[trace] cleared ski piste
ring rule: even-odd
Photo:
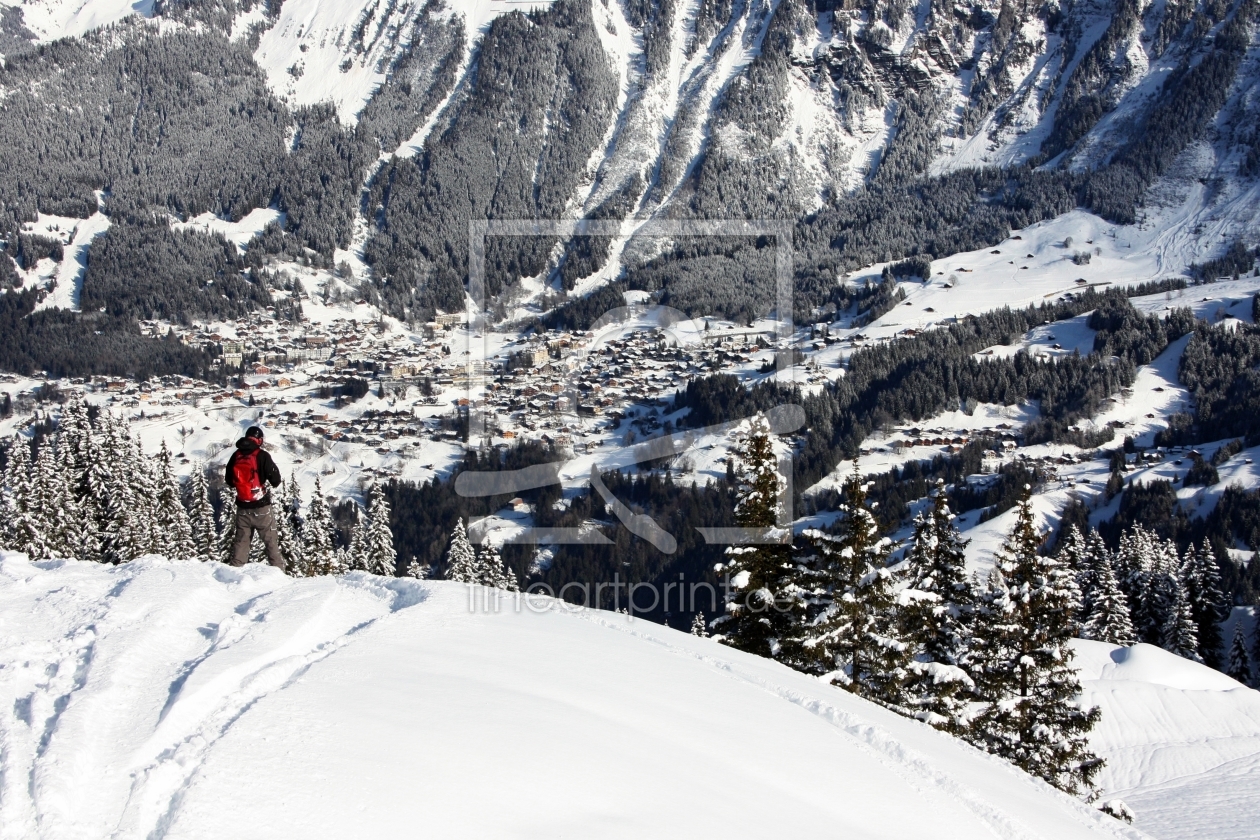
[[[780,665],[638,619],[597,611],[471,610],[466,586],[350,574],[339,578],[291,579],[269,568],[169,562],[155,557],[118,567],[58,561],[38,563],[8,553],[0,558],[0,832],[3,838],[390,837],[695,837],[718,831],[730,837],[963,838],[1063,838],[1140,837],[1140,833],[963,744]]]

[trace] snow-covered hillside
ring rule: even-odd
[[[33,564],[12,554],[0,557],[0,701],[0,834],[3,838],[386,837],[505,837],[509,836],[694,837],[721,827],[729,837],[842,836],[856,838],[1136,838],[1142,835],[1006,765],[932,730],[778,665],[679,632],[611,613],[470,607],[468,589],[455,584],[378,578],[364,574],[296,580],[268,568],[172,563],[153,557],[117,567],[61,562]]]
[[[1220,673],[1149,645],[1121,648],[1096,642],[1075,641],[1086,702],[1102,708],[1102,720],[1091,737],[1092,746],[1108,760],[1097,782],[1107,789],[1106,797],[1119,796],[1137,813],[1136,825],[1161,840],[1208,838],[1215,840],[1244,840],[1255,837],[1260,820],[1260,797],[1255,786],[1260,769],[1260,692],[1244,687]]]

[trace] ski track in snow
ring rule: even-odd
[[[34,617],[6,607],[7,621],[0,619],[0,690],[14,694],[13,713],[0,720],[0,838],[29,837],[33,828],[42,836],[162,837],[178,809],[182,796],[215,744],[258,700],[292,684],[311,666],[350,644],[380,619],[425,599],[420,584],[355,574],[300,588],[279,573],[263,568],[233,569],[215,564],[196,569],[219,585],[210,592],[171,585],[184,576],[158,557],[111,569],[105,586],[94,571],[59,561],[35,564],[0,556],[0,604],[27,596],[29,587],[49,587],[35,599],[40,609]],[[173,637],[187,635],[187,612],[221,619],[198,628],[203,648],[177,666],[170,660],[179,646]],[[129,786],[108,755],[150,725],[153,733],[130,747]],[[34,638],[13,644],[27,629],[59,625],[62,636],[51,644]],[[291,609],[295,603],[317,597],[323,599],[316,610]],[[102,779],[110,769],[128,789],[125,793]],[[205,610],[212,598],[218,611]]]

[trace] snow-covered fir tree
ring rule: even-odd
[[[1173,588],[1172,603],[1165,615],[1165,623],[1162,629],[1161,645],[1164,649],[1184,658],[1201,663],[1197,630],[1186,594],[1185,588],[1179,582]]]
[[[1251,659],[1248,652],[1243,622],[1240,620],[1236,623],[1229,651],[1225,671],[1226,675],[1245,685],[1252,686],[1255,680]]]
[[[445,558],[445,579],[468,584],[479,584],[477,559],[472,546],[468,539],[463,519],[458,517],[451,535]]]
[[[1092,597],[1099,588],[1100,566],[1105,559],[1110,567],[1111,580],[1119,586],[1119,580],[1116,574],[1113,559],[1113,554],[1097,530],[1091,528],[1084,536],[1084,546],[1083,553],[1076,561],[1078,565],[1077,580],[1080,597],[1077,613],[1077,621],[1082,629],[1093,609]]]
[[[1205,539],[1197,548],[1192,546],[1187,550],[1179,572],[1198,640],[1198,652],[1203,662],[1211,667],[1219,669],[1222,663],[1221,658],[1222,639],[1220,623],[1228,612],[1221,586],[1220,570],[1210,543]]]
[[[86,453],[87,463],[84,476],[85,498],[89,506],[85,516],[86,527],[92,528],[95,541],[93,559],[99,562],[107,562],[105,551],[105,541],[109,523],[109,502],[114,470],[118,467],[109,457],[105,449],[105,442],[98,425],[86,439]]]
[[[274,510],[279,548],[288,574],[297,577],[308,576],[308,571],[301,536],[301,494],[295,475],[291,474],[289,478],[279,489],[274,502]]]
[[[933,492],[931,509],[918,516],[905,568],[907,587],[899,596],[902,606],[903,637],[911,646],[912,658],[908,665],[907,704],[919,718],[941,728],[956,732],[962,729],[972,681],[963,668],[970,645],[970,631],[967,622],[974,599],[965,572],[965,541],[960,535],[949,507],[944,485],[941,480]]]
[[[111,417],[110,425],[114,431],[114,440],[117,451],[126,453],[121,479],[127,482],[131,508],[128,526],[135,546],[127,560],[149,553],[157,553],[160,549],[160,537],[157,533],[157,485],[151,460],[144,457],[138,442],[131,438],[128,424],[118,418]]]
[[[365,547],[366,539],[366,520],[362,511],[356,503],[353,507],[355,519],[350,531],[349,545],[339,552],[339,564],[344,568],[350,571],[369,571],[368,560]]]
[[[785,654],[784,644],[797,628],[804,615],[804,605],[800,598],[790,532],[777,526],[783,482],[778,470],[769,426],[764,417],[758,416],[751,421],[750,428],[733,454],[739,465],[737,473],[738,486],[734,514],[735,525],[755,535],[750,540],[727,548],[725,562],[717,565],[715,570],[729,581],[724,614],[713,622],[717,640],[727,645],[762,656],[779,657]]]
[[[54,452],[55,441],[51,436],[44,439],[35,459],[34,472],[31,488],[32,498],[31,513],[41,536],[42,554],[31,553],[32,559],[68,558],[75,556],[73,533],[78,516],[75,501],[71,494],[58,458]]]
[[[1114,570],[1121,588],[1130,607],[1130,613],[1137,641],[1159,645],[1164,618],[1154,600],[1152,577],[1155,549],[1155,535],[1139,525],[1122,533],[1118,549],[1113,559]]]
[[[75,524],[73,535],[73,556],[89,563],[100,559],[99,511],[97,501],[91,494],[89,473],[92,467],[94,436],[87,406],[80,393],[73,392],[63,407],[57,431],[57,453],[72,505],[67,510],[68,518],[72,517]]]
[[[37,502],[31,459],[30,445],[23,436],[16,436],[10,443],[4,481],[2,537],[6,548],[26,553],[32,557],[45,557],[49,555],[40,525],[40,517],[34,508]]]
[[[703,612],[697,612],[693,617],[690,627],[690,633],[694,636],[705,638],[709,635],[706,621]]]
[[[197,552],[190,519],[181,497],[180,487],[173,468],[171,453],[163,440],[156,462],[156,498],[154,502],[155,516],[154,551],[172,559],[190,560],[197,556]]]
[[[1003,757],[1069,793],[1087,792],[1102,762],[1090,752],[1087,735],[1101,715],[1096,707],[1085,711],[1078,702],[1082,687],[1071,663],[1074,655],[1070,646],[1073,605],[1079,601],[1074,575],[1056,559],[1040,555],[1041,536],[1037,529],[1031,503],[1031,488],[1025,485],[1013,529],[995,558],[995,568],[978,607],[973,646],[972,672],[982,704],[966,736],[983,749]]]
[[[306,562],[306,568],[309,575],[326,575],[338,573],[333,542],[333,526],[331,512],[322,492],[321,481],[317,478],[301,533],[303,555]]]
[[[236,500],[236,493],[231,487],[224,487],[220,492],[220,517],[217,542],[214,559],[226,563],[230,563],[232,558],[232,547],[235,536],[235,523],[237,511]]]
[[[1149,621],[1157,622],[1158,626],[1149,630],[1147,634],[1155,644],[1168,649],[1170,628],[1181,619],[1178,603],[1186,599],[1178,572],[1181,562],[1175,543],[1170,540],[1164,540],[1151,533],[1152,556],[1148,589],[1149,607]]]
[[[1091,546],[1091,558],[1090,593],[1083,599],[1087,604],[1087,611],[1081,624],[1081,634],[1083,638],[1118,645],[1128,646],[1137,643],[1127,600],[1114,573],[1109,552],[1101,545],[1101,550]]]
[[[363,561],[368,571],[374,574],[392,577],[396,575],[396,555],[390,523],[390,508],[381,485],[378,483],[373,485],[368,495],[368,505],[360,549],[364,555]]]
[[[414,555],[408,564],[404,576],[416,579],[427,579],[431,573],[431,567],[425,564],[421,564]]]
[[[906,685],[909,678],[910,646],[901,636],[903,625],[894,588],[894,577],[887,564],[892,543],[879,535],[876,520],[866,505],[866,496],[855,460],[853,472],[844,485],[843,520],[839,536],[833,537],[808,531],[804,537],[812,543],[817,558],[815,562],[830,603],[806,631],[804,646],[815,654],[834,684],[885,704],[904,708],[907,704]]]
[[[477,573],[479,577],[478,582],[484,585],[512,592],[519,592],[519,582],[514,572],[505,564],[496,548],[492,545],[487,543],[479,547],[477,551]]]
[[[205,477],[205,466],[198,463],[194,468],[189,482],[188,497],[188,507],[194,548],[197,558],[203,561],[215,559],[217,539],[213,507],[210,501],[208,484]]]

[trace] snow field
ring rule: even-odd
[[[118,567],[59,562],[33,564],[9,553],[0,557],[0,708],[3,772],[0,837],[277,837],[518,836],[685,837],[726,825],[730,836],[971,837],[1035,838],[1140,837],[1139,833],[1024,774],[929,728],[783,667],[667,628],[603,612],[539,611],[507,602],[470,601],[468,588],[450,583],[391,580],[355,573],[338,578],[290,579],[269,568],[172,563],[153,557]]]
[[[135,14],[150,17],[153,12],[154,0],[42,0],[38,3],[27,0],[4,0],[0,6],[20,7],[23,13],[23,25],[43,42],[53,41],[62,38],[80,36],[92,30],[111,24]]]
[[[1136,826],[1163,840],[1189,840],[1193,838],[1240,840],[1254,837],[1260,814],[1260,797],[1255,788],[1256,773],[1260,771],[1260,694],[1217,672],[1147,644],[1122,649],[1102,642],[1073,641],[1081,671],[1084,703],[1100,706],[1103,718],[1090,737],[1093,748],[1108,759],[1096,782],[1106,789],[1103,799],[1120,797],[1137,812]]]
[[[209,212],[204,213],[185,222],[172,222],[171,227],[175,230],[193,230],[205,233],[217,233],[236,245],[242,254],[251,240],[258,235],[271,223],[275,223],[283,230],[285,226],[285,214],[274,208],[256,208],[237,222],[222,219]]]

